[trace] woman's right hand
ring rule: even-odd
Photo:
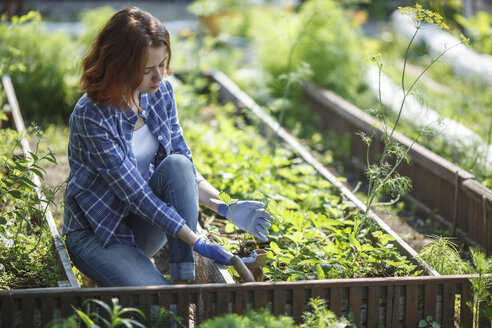
[[[198,238],[193,245],[193,250],[202,255],[224,265],[231,265],[231,259],[233,254],[221,246],[216,244],[208,243],[202,238]],[[242,257],[241,260],[246,264],[254,262],[256,256],[256,252],[252,252],[251,256],[247,257]]]
[[[231,265],[230,261],[233,255],[233,254],[221,246],[216,244],[208,243],[202,238],[198,238],[193,245],[193,250],[203,256],[211,259],[215,261],[224,265]]]

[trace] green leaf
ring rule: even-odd
[[[352,245],[358,250],[360,251],[361,250],[361,246],[358,240],[356,239],[354,234],[352,232],[349,236],[349,240]]]
[[[317,271],[317,278],[320,279],[325,279],[325,274],[323,269],[319,263],[316,267]]]
[[[234,233],[236,231],[236,227],[233,222],[227,221],[225,227],[225,229],[224,227],[226,233]]]
[[[31,187],[32,188],[36,188],[36,184],[26,177],[19,177],[20,180],[24,182],[23,183],[27,186]]]
[[[294,243],[298,244],[302,241],[304,237],[302,233],[303,232],[297,231],[292,235],[287,235],[286,237],[293,241]]]
[[[102,307],[106,310],[108,314],[112,313],[112,310],[110,306],[104,302],[100,300],[94,299],[89,299],[88,302],[92,302],[97,304]],[[84,303],[86,303],[85,301]]]
[[[392,241],[396,239],[391,236],[387,234],[381,234],[379,238],[379,239],[382,244],[382,245],[386,245],[389,241]]]
[[[31,173],[32,172],[38,176],[39,178],[43,179],[44,174],[39,170],[32,167],[30,169]]]
[[[72,307],[83,322],[89,327],[99,327],[93,322],[90,317],[82,311],[78,309],[76,309],[72,304]]]
[[[270,244],[270,246],[272,250],[276,255],[281,253],[281,250],[277,243],[273,241],[271,241]]]
[[[232,199],[229,194],[225,193],[226,192],[221,192],[218,197],[219,199],[227,205],[230,205],[232,201]]]
[[[37,156],[38,155],[32,152],[29,152],[30,155],[34,161],[38,161],[39,159],[39,157]]]
[[[16,199],[22,199],[22,193],[18,190],[12,190],[8,191],[8,193],[9,194]]]
[[[7,222],[6,218],[2,216],[1,218],[0,216],[0,224],[6,224]]]

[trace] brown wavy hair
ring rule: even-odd
[[[171,57],[171,51],[169,33],[160,21],[147,12],[136,7],[131,7],[122,10],[113,15],[102,29],[94,42],[88,55],[83,60],[80,92],[87,92],[88,96],[97,104],[109,106],[115,106],[121,109],[126,109],[130,103],[138,105],[133,97],[133,93],[143,79],[143,73],[148,57],[147,49],[151,47],[158,48],[162,46],[166,46],[167,58],[165,64],[166,74],[170,74],[169,64]]]

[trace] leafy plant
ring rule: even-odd
[[[327,308],[325,300],[318,298],[314,298],[309,301],[308,305],[312,310],[304,312],[303,316],[304,322],[300,327],[307,328],[319,328],[317,327],[332,328],[346,327],[348,326],[355,327],[355,324],[350,325],[349,321],[344,318],[339,318],[331,311]]]
[[[174,324],[180,327],[186,327],[182,323],[182,318],[176,315],[172,312],[163,307],[157,307],[153,306],[155,307],[151,307],[150,322],[150,328],[165,328],[170,327]]]
[[[440,274],[447,275],[474,274],[475,276],[470,279],[474,296],[472,301],[468,301],[467,305],[473,313],[473,327],[478,327],[479,319],[481,315],[491,318],[490,306],[492,306],[492,294],[490,290],[492,286],[492,257],[488,257],[483,253],[475,248],[470,248],[471,256],[471,264],[467,263],[461,258],[456,246],[449,238],[438,237],[426,245],[419,255]],[[426,320],[421,320],[422,324],[427,324],[419,327],[434,327],[431,317],[427,317]]]
[[[144,318],[146,317],[141,310],[131,307],[122,307],[119,303],[118,298],[112,298],[112,307],[101,300],[91,299],[86,300],[82,303],[82,307],[87,306],[88,310],[90,307],[90,303],[94,303],[98,309],[104,310],[105,316],[97,311],[91,312],[83,312],[82,310],[74,308],[77,315],[83,323],[89,327],[100,327],[98,323],[102,323],[104,327],[116,327],[122,325],[129,327],[140,327],[145,328],[145,326],[133,318],[124,318],[124,314],[137,314]]]
[[[471,248],[473,267],[470,271],[479,276],[470,279],[475,296],[473,301],[467,303],[473,314],[473,322],[475,328],[479,326],[480,315],[486,316],[489,320],[492,320],[492,314],[491,310],[492,304],[492,295],[491,291],[492,285],[492,257],[487,257],[485,254],[474,248]]]
[[[307,2],[301,6],[299,12],[288,14],[284,12],[271,10],[264,13],[265,18],[256,20],[251,29],[251,35],[255,46],[258,50],[261,65],[270,75],[274,82],[286,72],[286,68],[290,66],[294,72],[305,62],[313,73],[311,80],[317,84],[334,91],[343,96],[350,98],[355,96],[362,90],[362,77],[365,69],[362,54],[361,34],[358,26],[349,19],[338,2],[332,1],[320,1],[316,0]],[[279,82],[276,87],[278,94],[283,94],[285,83]],[[295,52],[289,54],[296,43]],[[292,95],[288,95],[291,97],[295,95],[295,90],[291,90]]]
[[[40,165],[44,161],[56,163],[56,159],[51,151],[42,154],[38,153],[38,147],[27,158],[19,154],[20,148],[20,136],[17,132],[7,129],[2,129],[0,135],[3,141],[0,147],[0,275],[0,289],[4,289],[28,287],[55,286],[61,275],[60,269],[56,262],[56,255],[51,235],[45,221],[46,212],[53,199],[55,193],[54,189],[45,199],[39,199],[33,179],[34,175],[42,180],[44,172]],[[39,146],[40,139],[38,137],[36,146]]]
[[[419,321],[418,327],[421,328],[428,328],[426,327],[435,328],[439,328],[441,327],[439,323],[435,321],[434,321],[432,316],[426,316],[426,318]]]

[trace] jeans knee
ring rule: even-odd
[[[173,176],[177,176],[189,175],[195,178],[195,171],[193,165],[189,159],[185,156],[180,154],[173,154],[168,156],[163,160],[158,169],[164,169],[168,175]]]
[[[177,197],[183,197],[179,195],[186,195],[187,200],[190,196],[193,199],[198,197],[198,193],[196,181],[196,176],[194,167],[191,161],[186,156],[178,154],[172,154],[165,158],[158,166],[150,180],[149,184],[154,192],[165,201],[173,201]]]

